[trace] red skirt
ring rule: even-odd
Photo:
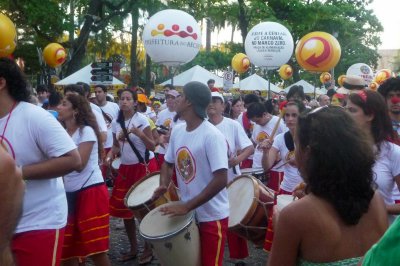
[[[110,200],[110,215],[116,217],[126,219],[130,219],[134,218],[133,212],[128,208],[124,205],[124,199],[127,193],[132,186],[139,180],[147,175],[145,166],[139,163],[132,165],[125,165],[121,164],[119,169],[117,178],[115,180],[113,189],[112,194]],[[148,169],[150,173],[158,171],[158,166],[156,160],[154,158],[149,161]]]
[[[108,192],[107,188],[104,183],[103,183],[90,186],[80,191],[77,197],[75,212],[68,215],[67,224],[64,237],[64,243],[62,253],[62,260],[80,257],[86,257],[100,253],[107,252],[109,248],[109,215]]]

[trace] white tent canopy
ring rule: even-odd
[[[93,83],[92,82],[91,77],[92,76],[91,72],[92,68],[90,64],[70,75],[63,79],[55,83],[55,85],[59,85],[63,86],[64,85],[75,84],[78,82],[83,82],[89,84]],[[111,85],[124,85],[124,83],[116,78],[114,76]]]
[[[264,91],[268,91],[268,80],[265,79],[256,74],[254,74],[250,76],[242,80],[241,80],[233,85],[233,88],[238,88],[242,91],[252,91],[257,90]],[[282,90],[274,84],[270,82],[270,87],[271,91],[275,93],[278,93]]]
[[[207,84],[208,79],[214,79],[215,81],[215,87],[222,88],[223,86],[223,79],[220,77],[210,72],[202,67],[198,65],[195,66],[173,77],[173,85],[176,86],[183,86],[189,82],[194,81],[203,82],[201,83]],[[160,84],[161,85],[171,84],[171,79],[168,80]]]
[[[288,93],[291,87],[296,86],[294,85],[302,86],[305,94],[314,94],[314,86],[306,81],[305,80],[301,80],[291,85],[286,88],[285,87],[285,92]],[[326,94],[321,89],[317,88],[315,88],[315,91],[317,95]]]

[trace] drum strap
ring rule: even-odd
[[[290,132],[291,131],[288,131],[284,134],[284,138],[285,144],[287,148],[290,152],[294,151],[295,147],[294,148],[294,143],[293,138]]]
[[[125,125],[122,124],[125,122],[120,120],[118,121],[120,124],[124,134],[127,141],[131,147],[133,151],[137,157],[140,163],[144,164],[146,166],[146,170],[149,161],[150,153],[148,149],[145,150],[145,158],[144,160],[140,153],[136,148],[131,140],[130,141],[129,135],[125,126]]]

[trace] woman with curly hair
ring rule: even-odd
[[[68,207],[68,217],[64,240],[64,244],[62,254],[63,265],[77,265],[79,259],[89,257],[92,259],[95,265],[107,266],[111,265],[107,255],[109,247],[109,215],[108,192],[103,179],[101,171],[99,167],[99,160],[101,160],[103,148],[99,128],[94,115],[87,100],[82,96],[74,94],[70,94],[65,96],[58,108],[58,118],[64,125],[68,133],[77,146],[81,157],[81,163],[79,169],[64,176],[64,185],[67,193]]]
[[[369,90],[363,90],[350,94],[348,99],[346,108],[349,113],[365,132],[369,135],[373,142],[373,146],[376,157],[376,161],[373,168],[374,174],[374,181],[385,202],[390,222],[393,222],[394,218],[393,215],[400,214],[400,205],[396,204],[393,197],[393,189],[395,186],[400,187],[400,147],[392,143],[398,138],[395,131],[393,129],[385,100],[379,93]]]
[[[287,206],[280,212],[276,223],[274,240],[269,258],[268,265],[356,265],[367,250],[382,236],[388,225],[383,202],[379,194],[373,190],[373,174],[374,156],[372,146],[366,134],[360,129],[349,115],[341,108],[323,106],[299,117],[296,130],[295,145],[295,155],[297,166],[307,185],[306,190],[308,194],[301,199],[293,202]]]

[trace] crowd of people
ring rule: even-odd
[[[229,185],[249,169],[263,173],[256,183],[274,195],[263,218],[266,223],[264,249],[268,255],[268,265],[395,265],[400,262],[396,250],[399,224],[400,202],[400,78],[390,78],[375,91],[368,90],[360,77],[347,77],[344,87],[310,101],[301,86],[293,86],[287,94],[281,93],[267,100],[259,92],[238,96],[226,96],[214,87],[214,82],[189,82],[179,91],[170,84],[163,87],[164,99],[148,98],[141,89],[122,89],[112,96],[105,85],[95,85],[92,93],[89,85],[84,83],[72,84],[64,87],[63,95],[42,85],[36,88],[37,95],[33,96],[22,72],[13,60],[0,58],[0,214],[0,265],[84,265],[88,258],[96,265],[111,265],[109,257],[109,215],[122,219],[129,242],[129,250],[121,255],[121,262],[137,258],[140,265],[152,262],[154,254],[148,242],[139,255],[137,235],[137,217],[123,202],[130,189],[147,175],[160,170],[160,185],[152,192],[154,200],[163,195],[172,184],[179,189],[180,200],[160,208],[163,215],[178,216],[194,211],[200,235],[201,265],[222,265],[226,243],[229,250],[230,260],[237,265],[244,265],[249,253],[247,239],[229,228],[230,204],[228,195]],[[276,206],[280,195],[293,195],[297,198],[281,211]],[[390,258],[381,255],[387,251]],[[112,167],[118,160],[120,166]]]

